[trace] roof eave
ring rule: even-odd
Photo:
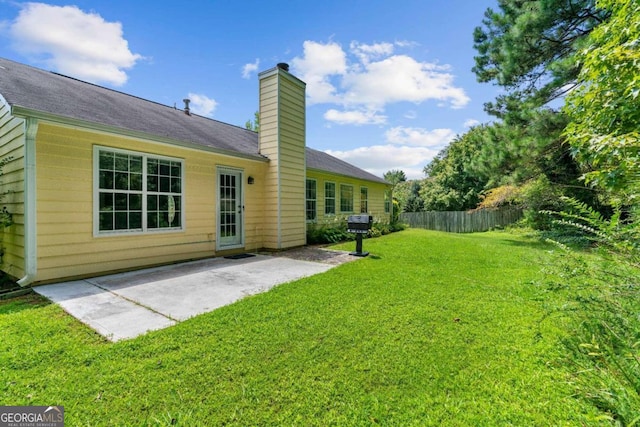
[[[11,114],[16,117],[25,119],[29,117],[37,119],[46,122],[67,127],[86,129],[97,132],[120,135],[120,136],[142,140],[146,142],[166,144],[199,151],[203,151],[232,157],[241,158],[257,161],[268,162],[269,159],[261,155],[253,155],[235,151],[222,149],[185,141],[182,141],[138,131],[130,130],[88,121],[66,117],[27,108],[16,105],[11,105]]]
[[[330,171],[323,169],[315,168],[307,166],[307,170],[310,170],[318,172],[323,173],[354,179],[375,183],[385,185],[389,187],[392,185],[381,178],[378,178],[377,180],[358,177],[350,175],[338,173]]]

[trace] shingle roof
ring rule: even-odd
[[[158,137],[173,141],[212,149],[245,157],[264,158],[258,152],[258,135],[253,131],[194,114],[188,115],[181,110],[69,77],[0,58],[0,93],[12,107],[53,116],[130,131],[147,135],[151,138]],[[382,179],[327,154],[307,147],[307,167],[320,170],[377,182],[384,182]]]
[[[315,169],[365,180],[386,183],[383,179],[376,176],[353,165],[328,154],[324,152],[307,147],[306,154],[307,168]]]

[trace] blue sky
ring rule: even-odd
[[[182,98],[191,98],[193,112],[242,127],[258,108],[258,73],[284,61],[291,65],[290,72],[307,82],[307,145],[330,153],[380,176],[389,169],[403,169],[409,178],[420,178],[425,164],[453,138],[475,124],[492,120],[483,110],[483,104],[494,99],[499,90],[490,84],[479,84],[471,70],[474,64],[473,29],[480,24],[487,7],[496,7],[495,0],[408,0],[386,1],[369,0],[279,1],[135,1],[129,0],[50,2],[43,3],[0,0],[0,57],[52,70],[170,106],[183,107]]]

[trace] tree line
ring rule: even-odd
[[[401,170],[389,171],[384,177],[394,184],[394,195],[402,211],[461,210],[516,205],[523,207],[529,224],[542,230],[550,226],[549,217],[539,212],[571,210],[569,199],[590,207],[606,218],[618,209],[631,221],[639,216],[640,173],[640,2],[636,0],[498,0],[498,10],[487,9],[481,24],[474,30],[475,64],[474,71],[479,81],[500,86],[504,91],[498,98],[485,104],[485,110],[495,118],[492,122],[479,125],[458,136],[424,168],[425,179],[408,181]]]

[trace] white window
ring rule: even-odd
[[[312,179],[306,179],[306,217],[307,221],[315,221],[317,218],[317,189],[316,180]]]
[[[384,200],[384,209],[385,213],[390,213],[391,209],[390,191],[385,191]]]
[[[183,160],[103,147],[94,147],[94,229],[96,235],[101,235],[128,232],[137,232],[183,230],[184,176]]]
[[[361,187],[360,190],[360,213],[367,213],[368,211],[368,188],[366,187]]]
[[[353,213],[354,200],[353,185],[341,184],[340,187],[340,211],[344,213]]]
[[[336,184],[332,182],[325,182],[325,215],[335,215],[336,211]]]

